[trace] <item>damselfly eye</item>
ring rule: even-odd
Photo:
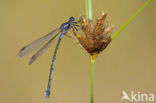
[[[74,17],[70,17],[69,19],[70,21],[74,21],[76,19]]]

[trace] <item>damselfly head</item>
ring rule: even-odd
[[[69,19],[69,21],[74,21],[75,19],[72,15]]]

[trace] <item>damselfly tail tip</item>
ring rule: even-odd
[[[46,90],[45,93],[45,98],[49,98],[50,94],[50,90]]]
[[[29,65],[33,64],[32,63],[31,59],[29,62]]]

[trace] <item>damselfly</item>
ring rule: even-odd
[[[54,66],[55,61],[56,57],[56,55],[58,48],[63,36],[66,35],[67,31],[72,28],[77,30],[76,27],[80,25],[76,25],[80,22],[78,21],[79,22],[75,22],[74,23],[75,19],[74,17],[70,17],[68,21],[64,23],[58,28],[54,30],[46,35],[37,40],[36,40],[33,42],[27,45],[19,51],[19,57],[25,56],[26,55],[32,52],[38,48],[43,45],[43,47],[37,51],[38,52],[34,54],[30,60],[29,64],[32,64],[40,55],[44,53],[47,48],[49,47],[52,42],[56,37],[57,36],[60,34],[60,36],[57,43],[54,53],[51,66],[50,70],[49,79],[46,91],[45,92],[45,96],[47,99],[50,95],[50,89],[51,85],[52,77]],[[53,37],[51,36],[55,33],[56,33]],[[46,43],[44,42],[49,41]]]

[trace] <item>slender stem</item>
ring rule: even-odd
[[[87,20],[92,20],[92,0],[86,0],[86,10]]]
[[[135,14],[121,27],[112,37],[112,41],[122,30],[123,32],[123,29],[136,17],[148,4],[153,0],[148,0]]]
[[[94,66],[95,60],[95,56],[91,56],[91,103],[94,103],[93,99],[94,97],[94,91],[93,93],[94,85]],[[90,20],[92,20],[92,0],[86,0],[86,14],[88,22]]]
[[[93,56],[91,56],[91,103],[94,103],[94,71],[95,57]]]

